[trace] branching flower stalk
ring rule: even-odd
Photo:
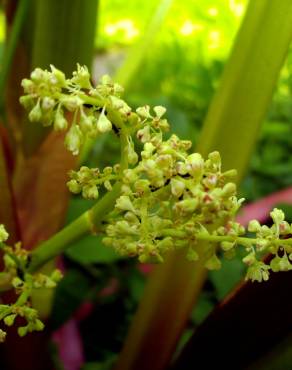
[[[152,111],[149,106],[140,107],[134,112],[122,98],[123,88],[105,75],[97,86],[93,86],[87,68],[78,66],[71,79],[67,79],[61,71],[52,66],[50,71],[37,68],[32,73],[30,78],[22,81],[25,95],[20,98],[21,103],[29,112],[29,119],[33,122],[53,127],[55,131],[66,131],[65,146],[76,156],[87,138],[97,138],[101,135],[111,133],[119,138],[121,149],[120,162],[104,169],[81,167],[79,171],[70,171],[68,185],[70,191],[89,199],[98,199],[101,191],[106,193],[93,207],[29,254],[21,249],[18,243],[13,249],[4,244],[8,237],[3,224],[0,229],[0,239],[4,252],[5,274],[12,275],[12,284],[20,296],[14,305],[0,307],[0,316],[6,325],[12,324],[17,314],[26,319],[27,325],[19,328],[19,334],[23,335],[32,330],[41,330],[43,325],[37,317],[37,313],[29,304],[31,291],[35,288],[54,286],[61,276],[57,270],[49,277],[37,273],[38,268],[62,252],[76,240],[89,233],[102,234],[104,244],[113,248],[123,256],[138,257],[140,262],[163,262],[165,255],[176,249],[185,248],[187,259],[191,261],[202,259],[207,269],[217,269],[221,267],[220,254],[229,259],[235,256],[237,245],[244,246],[246,254],[242,261],[247,265],[246,279],[259,282],[268,280],[270,271],[287,271],[291,269],[292,251],[292,226],[285,221],[284,213],[278,209],[271,211],[272,226],[261,225],[255,220],[250,221],[247,231],[253,235],[247,235],[244,227],[234,220],[244,199],[237,199],[234,181],[236,170],[222,171],[220,154],[216,151],[209,154],[206,160],[200,154],[190,152],[191,141],[181,140],[175,135],[165,135],[170,126],[164,116],[167,110],[161,106],[155,106]],[[262,257],[268,253],[273,255],[269,263],[262,262]],[[206,241],[204,250],[197,248],[200,240]],[[69,112],[73,118],[70,123],[67,118]]]
[[[43,322],[39,319],[37,310],[32,307],[31,306],[30,298],[34,289],[54,288],[60,280],[62,276],[60,271],[56,269],[48,276],[41,273],[37,273],[33,275],[27,272],[26,265],[27,267],[29,256],[29,252],[21,247],[20,243],[15,244],[15,246],[11,247],[5,244],[9,236],[3,225],[0,225],[0,247],[3,253],[4,271],[0,274],[10,277],[12,287],[14,288],[18,298],[15,303],[10,305],[4,304],[0,304],[0,320],[2,320],[6,326],[12,326],[18,316],[23,319],[24,325],[18,327],[18,335],[23,336],[30,332],[43,330],[44,326]],[[0,328],[0,342],[4,341],[6,336],[6,332]]]

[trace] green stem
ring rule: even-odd
[[[17,300],[14,305],[17,306],[23,306],[27,302],[31,295],[31,289],[27,289],[29,290],[24,290],[21,294]]]
[[[89,210],[84,213],[78,218],[52,237],[37,247],[31,254],[31,262],[29,266],[28,272],[33,273],[50,260],[60,254],[69,247],[73,245],[71,244],[92,231],[97,231],[98,226],[104,217],[114,205],[116,200],[120,193],[120,185],[118,182],[113,188],[113,190],[105,195],[99,202]]]
[[[208,241],[216,243],[225,242],[234,242],[241,245],[254,245],[263,239],[259,238],[244,237],[225,235],[212,235],[205,233],[199,233],[194,235],[194,238],[197,240]],[[187,238],[191,235],[183,230],[166,229],[161,232],[165,236],[170,236],[180,238],[180,239]],[[284,245],[292,245],[292,237],[287,239],[275,239],[271,240],[271,244],[279,246]]]
[[[84,213],[78,218],[64,228],[59,232],[43,243],[36,248],[34,250],[31,255],[31,261],[27,272],[33,273],[47,262],[60,254],[65,250],[72,245],[73,242],[78,240],[82,237],[91,232],[96,233],[100,226],[101,222],[105,217],[114,207],[116,200],[119,196],[121,191],[121,183],[117,181],[112,190],[108,193],[89,210]],[[128,164],[127,149],[128,142],[127,139],[127,135],[122,129],[120,138],[121,142],[121,159],[120,161],[121,171],[127,168]]]
[[[13,57],[17,46],[18,40],[20,33],[25,17],[27,11],[29,6],[30,0],[21,0],[17,8],[16,14],[14,18],[12,28],[8,40],[6,48],[3,54],[3,58],[1,62],[0,85],[0,93],[1,91],[0,100],[0,112],[3,113],[4,103],[4,90],[12,63]]]

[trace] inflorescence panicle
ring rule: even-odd
[[[181,140],[175,135],[164,136],[170,125],[165,117],[166,109],[160,105],[151,109],[146,105],[133,111],[122,98],[123,88],[104,75],[98,84],[93,86],[88,69],[79,65],[70,80],[66,78],[63,72],[52,66],[50,71],[37,68],[31,74],[31,78],[22,80],[25,95],[20,98],[20,102],[29,112],[30,121],[40,123],[44,126],[52,126],[55,131],[66,131],[65,146],[76,156],[87,138],[96,138],[100,135],[111,132],[120,139],[121,151],[120,163],[100,169],[83,166],[77,171],[70,171],[68,185],[69,190],[88,199],[97,199],[101,190],[110,192],[117,183],[120,190],[115,197],[115,206],[107,210],[98,221],[98,232],[103,234],[103,243],[125,256],[137,256],[140,262],[162,262],[169,251],[185,248],[187,259],[191,261],[202,260],[208,269],[217,269],[221,267],[220,254],[229,259],[235,256],[238,245],[244,247],[246,254],[242,261],[247,265],[246,279],[259,282],[268,280],[270,272],[287,271],[292,269],[292,225],[285,221],[284,213],[278,209],[271,211],[272,226],[261,225],[257,220],[250,221],[247,230],[235,220],[244,199],[237,199],[237,190],[234,182],[236,170],[222,171],[220,153],[214,150],[205,160],[199,153],[191,152],[192,143],[188,140]],[[54,288],[61,277],[61,271],[55,270],[49,276],[39,272],[32,274],[29,269],[30,253],[22,247],[20,242],[10,247],[7,242],[9,236],[4,226],[0,224],[0,247],[3,253],[4,270],[0,274],[8,278],[18,297],[14,304],[0,304],[0,319],[8,326],[12,326],[18,316],[24,324],[17,329],[20,337],[32,331],[42,330],[44,326],[31,304],[31,296],[34,289],[45,288]],[[0,341],[5,341],[6,332],[0,329]],[[266,262],[262,259],[268,253],[270,257]]]
[[[164,138],[164,133],[169,130],[169,124],[165,118],[166,109],[159,105],[152,109],[148,106],[139,107],[134,112],[122,98],[123,88],[114,82],[107,76],[102,77],[98,85],[93,86],[87,67],[78,66],[71,79],[67,79],[64,74],[53,66],[50,71],[37,68],[31,75],[31,79],[25,79],[22,83],[25,94],[20,100],[24,107],[30,110],[29,117],[31,121],[40,121],[44,126],[52,125],[55,130],[66,130],[65,146],[74,154],[78,154],[87,137],[95,138],[104,133],[111,132],[121,139],[121,163],[103,169],[83,167],[78,171],[70,171],[68,185],[71,192],[90,199],[97,199],[101,188],[111,192],[113,184],[117,182],[121,184],[121,194],[117,197],[114,209],[109,210],[103,222],[104,243],[124,256],[137,256],[141,262],[156,261],[161,262],[169,251],[185,247],[188,260],[203,259],[208,269],[218,269],[221,265],[219,254],[223,254],[227,258],[232,258],[235,254],[237,245],[243,246],[247,253],[242,261],[248,266],[246,278],[256,281],[268,280],[270,271],[285,271],[291,269],[292,250],[291,227],[284,219],[283,211],[276,209],[271,212],[273,223],[271,227],[260,225],[255,219],[250,222],[248,230],[255,237],[244,237],[246,231],[243,226],[236,222],[235,218],[244,199],[238,199],[235,182],[236,170],[222,171],[220,153],[214,150],[205,160],[199,153],[191,153],[191,142],[187,140],[180,140],[175,134]],[[262,258],[267,252],[274,256],[269,263],[263,262]],[[142,146],[142,150],[138,152],[135,147]],[[200,241],[204,241],[202,249]]]

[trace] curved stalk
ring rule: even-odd
[[[113,208],[116,200],[120,193],[120,185],[118,182],[113,188],[113,190],[107,194],[94,206],[79,217],[52,237],[35,248],[31,255],[31,260],[28,271],[32,273],[41,267],[47,262],[61,253],[66,249],[71,246],[73,242],[79,239],[85,235],[92,232],[96,232],[100,223],[105,215]]]
[[[121,191],[121,183],[117,181],[112,190],[108,193],[89,210],[85,212],[75,220],[53,236],[35,248],[31,255],[31,259],[28,271],[30,272],[34,272],[41,267],[47,262],[55,257],[71,246],[74,241],[78,240],[88,233],[97,233],[101,222],[104,218],[114,207],[116,200],[119,196]],[[127,144],[128,146],[127,137],[127,133],[122,129],[120,134],[121,148],[120,171],[122,171],[128,167]]]

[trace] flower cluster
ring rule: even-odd
[[[169,130],[169,124],[165,118],[166,108],[157,105],[152,111],[148,105],[140,107],[134,112],[122,98],[123,87],[112,82],[108,76],[104,76],[96,87],[92,86],[87,68],[79,66],[71,79],[66,79],[63,73],[52,66],[51,71],[36,69],[31,75],[31,79],[22,81],[26,96],[21,97],[21,103],[30,110],[29,117],[31,121],[39,121],[46,125],[52,125],[57,130],[65,130],[68,126],[65,142],[68,149],[77,154],[86,137],[94,137],[111,130],[121,141],[121,159],[120,163],[102,170],[83,167],[78,171],[71,171],[68,186],[73,193],[81,193],[86,198],[97,199],[101,185],[111,193],[113,183],[119,184],[121,189],[116,198],[114,209],[109,209],[99,230],[103,229],[105,236],[103,242],[125,256],[137,256],[141,262],[154,261],[162,261],[168,251],[185,247],[187,258],[192,261],[202,259],[208,269],[219,269],[221,264],[218,254],[222,252],[227,259],[234,256],[237,244],[243,246],[247,253],[242,261],[248,265],[247,278],[253,281],[267,280],[271,271],[291,270],[292,244],[292,228],[284,219],[284,213],[276,209],[270,213],[274,223],[271,227],[259,224],[255,219],[249,223],[248,230],[255,237],[245,237],[246,229],[234,219],[244,199],[237,199],[236,186],[233,181],[236,176],[236,170],[222,171],[220,154],[215,150],[205,159],[198,153],[191,152],[191,142],[187,140],[180,140],[175,134],[165,139],[164,133]],[[269,252],[273,257],[270,263],[265,263],[261,258]],[[73,114],[72,123],[67,122],[68,113]],[[135,147],[143,147],[139,153]]]
[[[11,327],[14,323],[17,317],[21,317],[26,321],[26,325],[18,327],[18,335],[23,336],[32,331],[41,331],[45,326],[39,318],[37,310],[31,306],[30,299],[33,290],[43,288],[54,288],[60,280],[62,276],[60,271],[58,270],[53,271],[50,276],[39,273],[32,275],[25,271],[28,262],[29,252],[22,248],[20,243],[15,244],[13,247],[4,244],[9,236],[3,225],[0,225],[0,240],[1,248],[3,252],[4,270],[2,274],[9,276],[12,286],[19,297],[15,303],[8,305],[4,304],[0,304],[0,320],[3,320],[4,324]],[[0,342],[4,341],[6,336],[6,332],[0,329]]]
[[[111,191],[112,189],[111,181],[116,181],[118,178],[118,167],[105,167],[101,173],[98,168],[94,168],[90,169],[86,166],[82,166],[79,171],[70,171],[69,175],[71,179],[67,184],[68,188],[72,193],[77,194],[82,193],[82,196],[87,199],[97,199],[99,195],[99,188],[102,184],[107,191]]]
[[[254,233],[257,241],[247,248],[249,254],[242,260],[248,265],[247,278],[259,281],[268,280],[270,269],[274,272],[283,271],[288,271],[292,269],[291,260],[292,262],[292,246],[291,239],[287,238],[292,234],[292,225],[285,221],[285,217],[284,212],[278,209],[274,209],[270,214],[274,224],[270,227],[264,225],[260,225],[257,220],[252,220],[249,224],[248,231]],[[270,253],[272,258],[266,265],[263,261],[259,261],[256,257],[257,252],[261,255],[268,253]]]
[[[31,74],[31,78],[22,80],[22,85],[24,89],[25,95],[20,98],[20,102],[26,109],[30,111],[28,116],[31,122],[40,122],[45,126],[53,126],[54,130],[61,131],[66,130],[69,125],[67,112],[73,116],[72,123],[66,135],[65,142],[66,147],[75,155],[79,153],[80,147],[87,137],[94,137],[112,130],[112,125],[107,116],[106,108],[110,107],[118,109],[126,115],[129,113],[129,109],[119,97],[123,90],[120,85],[112,83],[109,77],[105,76],[97,87],[93,88],[90,80],[90,76],[87,68],[78,65],[78,69],[73,74],[72,79],[66,79],[64,73],[52,66],[50,71],[37,68]],[[94,100],[94,105],[90,104],[92,99]]]
[[[187,154],[192,144],[185,140],[179,140],[177,136],[173,135],[166,141],[154,134],[144,145],[140,160],[136,167],[124,170],[122,178],[122,193],[116,202],[115,210],[106,231],[107,237],[103,239],[107,245],[111,245],[121,253],[128,255],[138,255],[141,262],[152,260],[162,261],[165,254],[170,250],[184,246],[188,247],[188,257],[193,260],[199,258],[195,235],[198,230],[207,229],[211,230],[231,219],[239,207],[241,202],[235,197],[236,187],[230,180],[236,175],[234,171],[221,172],[221,162],[219,152],[212,152],[206,161],[197,153]],[[212,254],[208,249],[207,267],[213,257],[216,249],[212,248]]]

